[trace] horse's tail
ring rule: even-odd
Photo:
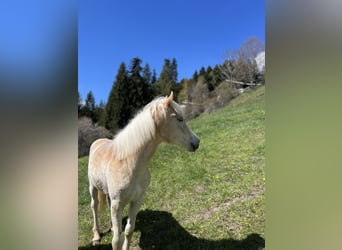
[[[106,201],[106,194],[105,194],[101,191],[99,189],[98,193],[99,209],[99,211],[102,211],[104,209]]]

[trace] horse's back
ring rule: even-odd
[[[102,191],[106,191],[107,187],[105,175],[105,169],[112,157],[111,142],[113,141],[104,137],[93,142],[90,148],[89,157],[88,170],[88,174],[89,182],[98,189]]]
[[[91,144],[90,148],[89,155],[90,158],[94,153],[94,151],[98,150],[98,149],[103,147],[107,145],[113,141],[107,138],[101,138],[96,140]]]

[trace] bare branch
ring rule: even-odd
[[[219,66],[222,76],[227,80],[233,80],[238,82],[242,82],[249,83],[253,81],[258,69],[257,70],[257,65],[255,59],[260,52],[264,51],[264,44],[256,37],[251,37],[242,44],[238,50],[226,50],[224,54],[224,60],[223,64]]]
[[[229,79],[233,79],[235,74],[235,62],[237,58],[238,52],[237,50],[229,49],[225,51],[223,59],[223,64],[218,66],[224,78]]]

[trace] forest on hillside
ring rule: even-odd
[[[233,98],[239,94],[239,89],[246,87],[252,87],[265,84],[265,67],[260,68],[256,60],[257,56],[264,51],[264,45],[256,36],[248,39],[236,50],[227,50],[224,54],[222,63],[211,66],[203,67],[194,71],[192,78],[178,80],[177,62],[176,58],[165,58],[161,72],[158,76],[156,71],[147,63],[143,64],[143,60],[138,57],[132,58],[128,65],[124,62],[121,63],[114,80],[106,104],[102,101],[97,104],[92,91],[88,92],[84,100],[78,92],[79,142],[79,156],[87,154],[90,145],[96,138],[105,137],[111,138],[116,131],[123,128],[135,114],[136,112],[157,96],[166,96],[172,91],[177,102],[183,104],[186,108],[186,119],[191,119],[199,115],[204,112],[210,112],[225,105]]]

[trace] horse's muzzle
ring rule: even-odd
[[[191,149],[190,150],[191,152],[195,152],[198,148],[199,147],[200,139],[198,138],[197,137],[195,141],[194,139],[194,141],[190,143]]]

